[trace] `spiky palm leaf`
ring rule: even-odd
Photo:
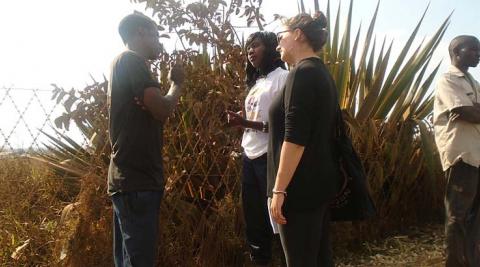
[[[330,0],[327,4],[328,29],[330,36],[321,54],[337,85],[340,104],[343,110],[349,113],[348,120],[352,137],[369,173],[370,184],[380,206],[385,208],[383,215],[398,206],[401,199],[408,195],[406,189],[421,185],[427,186],[425,194],[429,201],[438,205],[438,197],[442,195],[437,191],[438,175],[441,170],[439,165],[438,156],[434,142],[432,129],[428,119],[433,107],[433,95],[431,86],[440,66],[440,62],[428,73],[432,57],[449,24],[451,15],[447,17],[434,34],[427,42],[423,42],[412,51],[412,47],[428,9],[427,7],[396,59],[391,57],[393,42],[386,46],[384,40],[378,53],[374,30],[379,10],[380,1],[377,5],[364,38],[363,46],[359,46],[361,27],[357,30],[352,47],[352,20],[353,0],[351,0],[347,15],[344,22],[344,31],[340,33],[341,13],[340,5],[335,18],[331,15]],[[305,12],[303,0],[299,1],[300,12]],[[318,0],[314,0],[316,11],[319,5]]]

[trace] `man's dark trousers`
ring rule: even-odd
[[[480,227],[480,218],[479,214],[480,202],[479,168],[467,164],[460,160],[452,166],[446,172],[446,177],[447,181],[445,198],[446,218],[445,234],[446,234],[446,267],[469,266],[480,266],[479,233]]]
[[[117,193],[112,196],[114,228],[114,261],[116,267],[151,267],[155,265],[157,250],[158,224],[159,218],[159,210],[162,197],[164,191],[139,191],[137,192],[127,192]]]

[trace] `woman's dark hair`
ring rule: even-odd
[[[246,78],[247,89],[250,89],[255,83],[258,78],[263,75],[266,75],[272,71],[279,67],[286,69],[284,62],[280,58],[280,53],[276,49],[278,44],[276,36],[273,32],[260,31],[254,33],[249,36],[246,42],[245,49],[247,50],[254,40],[258,39],[265,47],[263,59],[259,68],[258,69],[253,66],[248,59],[248,52],[247,55]]]
[[[304,13],[299,14],[291,18],[284,20],[283,23],[286,26],[291,30],[300,29],[305,35],[310,45],[315,52],[320,51],[326,42],[328,37],[327,24],[327,18],[322,12],[318,11],[313,16],[313,17],[308,14]]]

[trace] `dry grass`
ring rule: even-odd
[[[55,179],[45,166],[34,164],[28,159],[1,159],[0,164],[0,243],[0,266],[111,266],[110,204],[105,196],[102,186],[103,182],[96,177],[84,178],[83,183],[90,184],[81,191],[78,200],[82,205],[71,206],[70,212],[65,211],[61,220],[61,210],[73,200],[74,192],[67,192],[64,188],[69,188],[62,179]],[[164,200],[162,210],[165,217],[160,226],[162,234],[159,255],[163,266],[220,266],[248,266],[247,250],[244,244],[240,204],[237,197],[227,196],[216,204],[216,211],[210,214],[199,213],[196,206],[173,195],[167,195]],[[431,225],[419,228],[410,228],[405,232],[376,241],[362,242],[366,237],[350,240],[344,237],[362,229],[362,225],[336,224],[333,229],[336,239],[334,246],[337,265],[342,267],[355,266],[443,266],[443,227],[439,225]],[[274,266],[280,266],[280,255],[277,246]],[[11,257],[18,248],[17,260]],[[58,261],[63,253],[65,257],[64,261]]]
[[[48,266],[51,261],[51,257],[55,241],[55,234],[57,230],[60,212],[65,204],[71,201],[75,192],[74,188],[65,185],[66,180],[58,179],[52,179],[52,175],[46,167],[23,158],[1,158],[0,164],[0,266]],[[67,189],[73,189],[68,193]]]
[[[345,267],[356,266],[360,267],[381,266],[389,267],[406,266],[412,267],[435,266],[444,266],[443,241],[444,237],[442,225],[428,225],[421,227],[412,227],[406,232],[388,237],[382,240],[357,244],[336,249],[337,263],[339,267]]]

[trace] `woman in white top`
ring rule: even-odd
[[[276,51],[277,43],[276,34],[269,32],[256,32],[249,36],[246,43],[247,59],[246,71],[247,75],[246,80],[248,91],[243,112],[237,112],[227,111],[229,126],[236,126],[244,128],[242,143],[243,151],[242,194],[242,202],[246,227],[246,234],[247,242],[251,250],[250,256],[255,265],[266,265],[270,263],[273,232],[270,222],[267,204],[266,180],[267,172],[268,120],[268,111],[273,98],[281,90],[284,85],[288,72],[280,58],[280,54]]]

